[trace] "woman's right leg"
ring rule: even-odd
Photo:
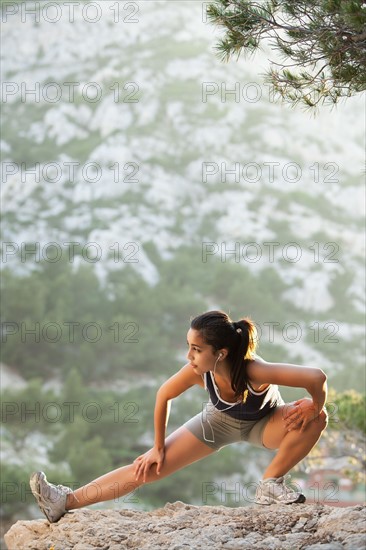
[[[159,475],[156,474],[156,463],[151,466],[145,483],[141,480],[135,481],[135,465],[131,464],[117,469],[102,476],[75,491],[67,496],[66,509],[70,510],[121,497],[135,490],[140,486],[168,476],[182,468],[191,464],[215,452],[215,450],[202,442],[186,428],[183,425],[167,437],[165,441],[165,455],[163,464]]]

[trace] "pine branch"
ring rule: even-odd
[[[289,101],[295,104],[302,102],[308,107],[324,103],[336,103],[340,97],[348,97],[366,89],[366,10],[356,9],[353,2],[350,6],[347,2],[331,3],[325,0],[292,2],[281,0],[266,2],[251,2],[247,0],[218,0],[207,9],[211,21],[226,29],[226,36],[220,40],[217,49],[222,58],[228,61],[233,54],[237,54],[237,59],[242,53],[253,52],[259,47],[261,40],[272,38],[271,46],[280,52],[283,59],[282,63],[271,60],[271,69],[267,75],[274,89],[284,101]],[[314,75],[301,71],[302,67],[310,69]],[[291,68],[299,68],[299,74],[290,73]],[[272,67],[278,67],[280,71],[275,71]]]

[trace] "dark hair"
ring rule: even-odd
[[[247,362],[253,358],[257,343],[257,333],[255,325],[252,320],[246,317],[234,323],[224,311],[209,311],[195,317],[191,321],[191,328],[200,332],[202,337],[207,344],[212,346],[215,352],[223,348],[228,348],[228,360],[231,366],[231,385],[236,397],[239,397],[247,387],[248,381],[246,371]]]

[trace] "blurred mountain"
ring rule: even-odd
[[[102,284],[111,272],[122,272],[128,265],[152,287],[160,282],[163,262],[174,260],[183,248],[192,251],[183,269],[194,279],[227,265],[237,269],[241,314],[257,315],[264,328],[266,341],[280,333],[280,346],[292,357],[330,369],[346,367],[350,347],[353,351],[352,364],[361,366],[364,301],[364,195],[363,182],[364,98],[352,98],[333,110],[324,109],[315,117],[276,103],[261,79],[270,50],[249,60],[221,64],[213,51],[218,34],[206,21],[203,2],[101,2],[73,9],[62,3],[32,15],[29,1],[14,14],[7,13],[3,27],[3,43],[7,52],[2,65],[3,93],[2,186],[3,236],[3,266],[22,276],[44,261],[52,263],[66,256],[73,266],[92,265]],[[284,312],[291,311],[284,327],[277,327],[274,313],[261,308],[247,311],[245,276],[240,288],[240,273],[249,273],[262,282]],[[224,275],[218,282],[221,293],[207,297],[207,306],[227,308],[224,291],[232,292]],[[313,341],[296,341],[296,329],[306,323]],[[320,333],[323,346],[318,347]]]

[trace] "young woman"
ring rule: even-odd
[[[154,417],[155,441],[153,448],[136,458],[133,463],[108,473],[75,491],[61,485],[56,486],[48,482],[44,473],[39,471],[31,476],[30,485],[40,507],[50,522],[55,522],[68,511],[96,503],[122,497],[143,484],[150,483],[168,476],[182,468],[211,454],[228,444],[240,441],[246,441],[256,446],[278,450],[257,486],[255,502],[259,504],[286,503],[300,503],[305,501],[305,496],[285,485],[286,474],[307,455],[317,442],[327,423],[325,407],[327,392],[326,376],[320,368],[266,362],[255,354],[256,344],[256,326],[246,317],[234,323],[223,311],[210,311],[193,318],[187,337],[188,350],[187,357],[189,362],[163,384],[157,392]],[[199,413],[167,437],[165,435],[171,400],[196,384],[208,390],[210,400]],[[289,404],[284,404],[277,385],[305,388],[311,396]]]

